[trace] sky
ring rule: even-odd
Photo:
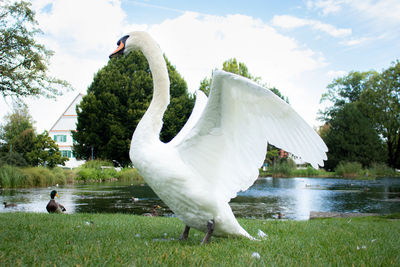
[[[186,81],[190,92],[197,90],[202,79],[211,75],[212,70],[221,68],[224,61],[233,58],[246,64],[251,75],[261,77],[262,81],[270,87],[276,87],[288,98],[292,107],[313,127],[322,125],[317,119],[319,110],[324,108],[328,103],[320,104],[320,98],[334,78],[341,77],[352,71],[382,70],[389,67],[395,60],[400,59],[400,0],[296,0],[282,1],[278,0],[218,1],[144,0],[140,1],[124,0],[31,0],[32,6],[43,34],[37,37],[39,42],[55,52],[50,61],[49,74],[70,82],[74,89],[55,99],[25,99],[38,133],[51,128],[79,92],[84,94],[92,81],[95,73],[107,64],[109,54],[115,49],[119,38],[132,31],[142,30],[150,33],[173,65]],[[0,123],[4,123],[4,116],[12,110],[11,99],[0,99]]]

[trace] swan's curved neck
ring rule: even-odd
[[[146,112],[136,128],[132,141],[131,147],[135,142],[146,143],[159,142],[159,136],[163,123],[162,121],[163,115],[170,101],[169,90],[170,85],[169,80],[167,67],[162,53],[157,43],[147,34],[142,36],[141,41],[137,44],[139,49],[141,50],[148,61],[153,80],[153,98]]]

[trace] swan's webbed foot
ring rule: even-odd
[[[182,240],[186,240],[188,239],[188,235],[189,233],[190,227],[186,225],[184,230],[181,235],[180,234],[179,240],[184,241]]]
[[[209,243],[214,230],[215,224],[214,220],[210,220],[209,222],[208,220],[207,227],[208,231],[207,232],[201,243],[201,245],[206,244],[208,244]]]

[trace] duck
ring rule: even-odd
[[[206,233],[200,244],[208,244],[212,236],[235,237],[244,237],[255,240],[237,221],[229,204],[230,199],[234,198],[238,192],[248,189],[256,180],[265,158],[267,145],[271,144],[295,155],[317,168],[323,165],[326,158],[327,147],[319,136],[297,113],[292,107],[271,91],[244,77],[220,70],[213,71],[211,90],[208,98],[202,91],[197,91],[194,108],[186,123],[176,136],[168,143],[161,142],[159,138],[163,122],[163,116],[170,101],[170,83],[166,63],[159,45],[147,32],[136,31],[124,36],[117,42],[117,49],[109,56],[110,60],[135,50],[140,50],[148,61],[153,81],[153,96],[148,108],[135,129],[131,141],[129,155],[133,165],[152,189],[183,223],[185,227],[180,237],[181,240],[187,240],[191,227]]]
[[[54,200],[54,197],[59,197],[59,196],[56,190],[52,190],[54,191],[51,191],[50,196],[51,198],[46,207],[46,210],[50,213],[62,213],[66,211],[65,207],[62,205],[58,203]]]
[[[139,198],[134,198],[136,197],[132,196],[131,201],[134,202],[138,202],[139,200]]]
[[[5,208],[8,208],[17,207],[17,204],[13,203],[11,203],[3,202]]]
[[[152,213],[144,213],[143,216],[147,216],[154,217],[158,216],[158,214],[156,210],[156,209],[160,209],[161,207],[158,205],[154,205],[152,209]]]

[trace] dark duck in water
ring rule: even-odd
[[[59,197],[57,193],[57,191],[53,190],[50,195],[51,199],[47,205],[46,208],[49,213],[62,213],[66,211],[65,207],[62,205],[56,202],[54,199],[55,196]]]
[[[17,204],[13,203],[11,203],[3,202],[5,208],[8,208],[17,207]]]
[[[143,216],[147,216],[154,217],[158,216],[156,209],[158,209],[162,208],[158,205],[154,205],[152,209],[152,213],[144,213]]]

